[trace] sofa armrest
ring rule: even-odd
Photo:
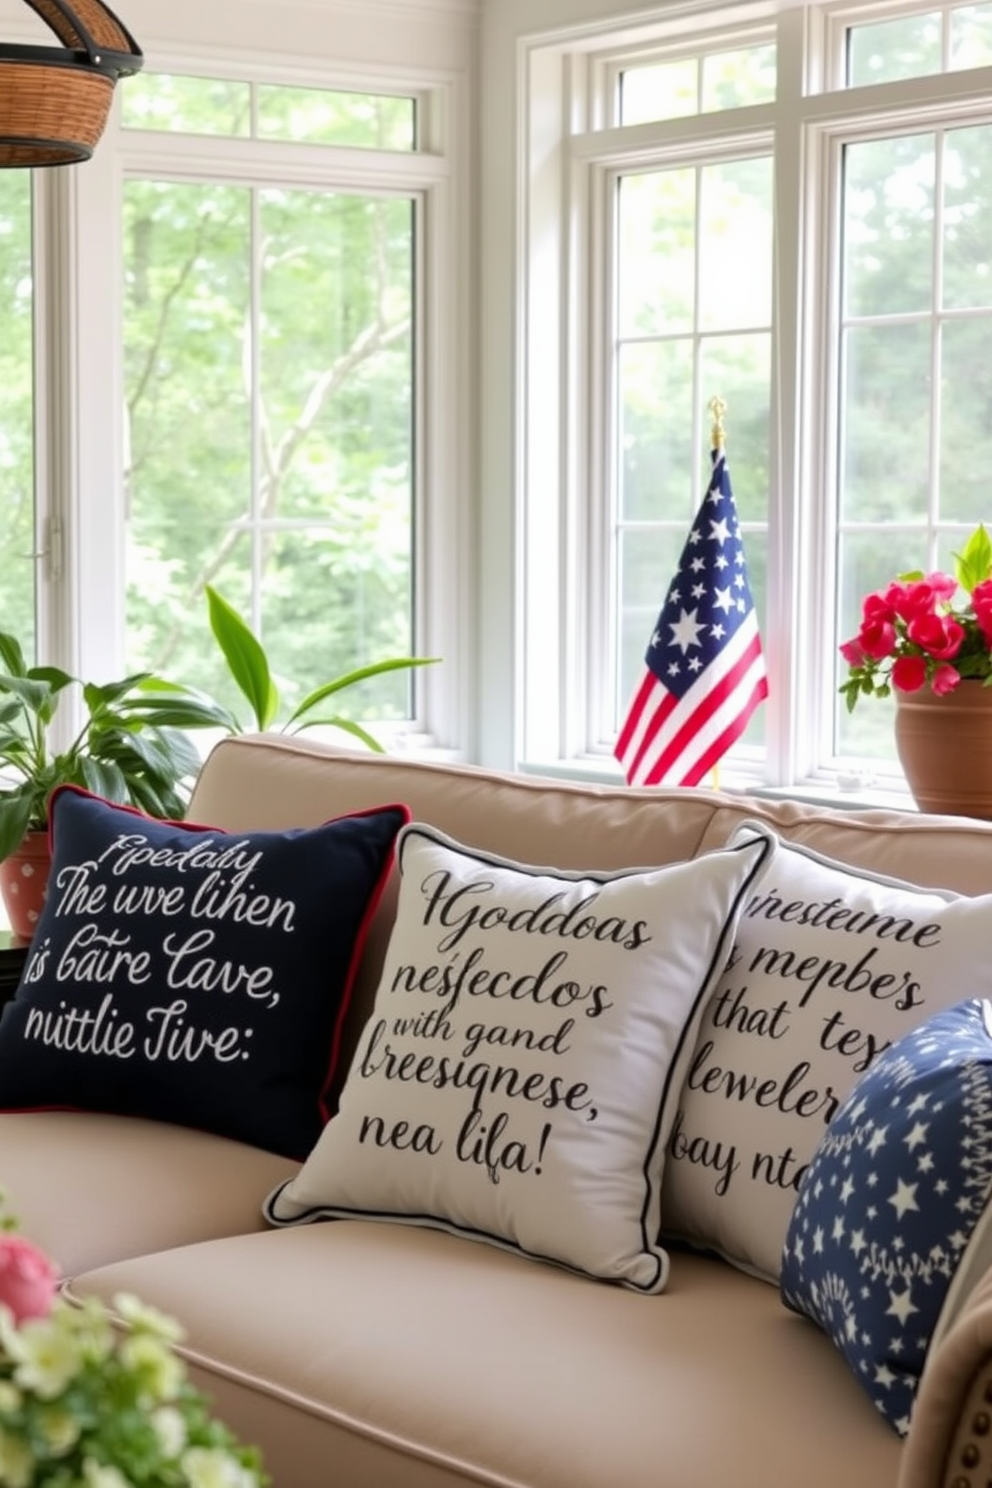
[[[992,1479],[992,1271],[983,1277],[963,1307],[958,1318],[928,1361],[919,1386],[897,1488],[984,1488]]]

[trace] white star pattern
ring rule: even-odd
[[[917,1184],[909,1185],[899,1180],[894,1194],[888,1198],[888,1202],[893,1205],[900,1220],[909,1209],[917,1210],[918,1206],[916,1199]]]
[[[679,645],[684,656],[690,647],[699,645],[699,635],[704,627],[698,621],[698,610],[694,610],[691,614],[682,609],[680,619],[676,622],[671,624],[672,636],[671,645]]]
[[[931,1335],[961,1257],[992,1194],[992,1003],[973,999],[940,1012],[879,1051],[830,1122],[800,1188],[783,1251],[781,1287],[785,1303],[811,1317],[828,1333],[877,1407],[899,1434],[906,1434]],[[800,1262],[794,1254],[793,1238],[798,1231],[813,1237]]]

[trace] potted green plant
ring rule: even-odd
[[[261,733],[272,729],[280,709],[280,696],[265,649],[246,621],[228,601],[209,585],[206,589],[210,626],[233,680],[252,708],[253,724]],[[382,744],[360,723],[324,706],[332,698],[363,681],[393,671],[433,664],[440,658],[404,656],[389,658],[354,669],[318,686],[306,694],[279,727],[279,731],[289,733],[316,726],[333,727],[345,732],[372,750],[384,753]],[[244,732],[242,726],[235,720],[232,732]]]
[[[35,881],[46,878],[47,801],[55,786],[66,783],[78,784],[113,801],[133,805],[158,818],[182,818],[188,796],[187,784],[199,768],[200,758],[186,731],[204,727],[235,728],[230,712],[205,695],[149,673],[139,673],[106,684],[86,683],[55,666],[28,666],[20,643],[12,634],[0,631],[0,883],[14,932],[25,939],[31,929],[20,913],[25,895],[17,857],[22,848],[41,859],[26,875]],[[75,735],[59,750],[53,742],[53,728],[61,705],[77,689],[85,712]]]

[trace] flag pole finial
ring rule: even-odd
[[[721,451],[725,448],[725,437],[724,416],[727,406],[724,400],[716,396],[709,400],[708,407],[712,418],[711,439],[711,445],[714,450]]]

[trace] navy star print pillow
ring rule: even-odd
[[[852,1090],[825,1133],[806,1174],[784,1243],[780,1293],[787,1306],[808,1316],[828,1334],[881,1414],[902,1437],[908,1433],[914,1399],[929,1348],[989,1259],[988,1199],[992,1188],[992,1003],[973,999],[937,1014],[884,1051]]]

